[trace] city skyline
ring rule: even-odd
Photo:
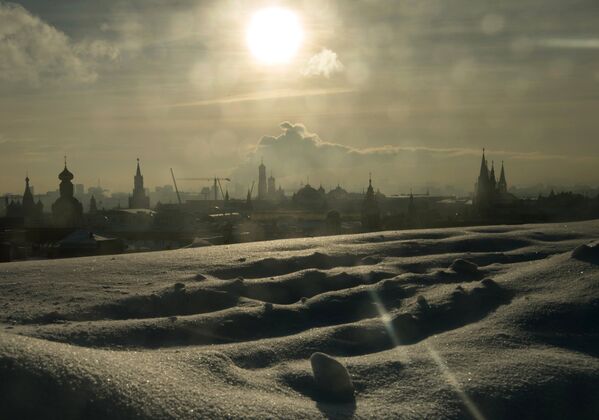
[[[99,177],[96,184],[91,186],[80,182],[74,182],[74,195],[78,197],[95,195],[108,197],[112,196],[117,200],[125,200],[122,205],[126,207],[135,194],[160,194],[171,198],[166,202],[172,202],[175,198],[175,190],[172,182],[164,184],[145,184],[140,169],[140,159],[136,158],[137,165],[134,175],[134,182],[123,190],[113,190],[102,185]],[[392,196],[408,195],[413,193],[419,195],[428,195],[432,188],[437,195],[473,196],[477,194],[478,182],[471,183],[473,187],[461,189],[450,185],[426,184],[415,182],[406,189],[396,188],[392,191],[384,191],[378,186],[377,190]],[[514,192],[521,190],[520,196],[529,197],[548,192],[552,190],[565,191],[573,190],[578,192],[586,190],[593,191],[599,188],[584,183],[573,185],[542,183],[530,185],[515,185],[510,182],[509,190]],[[300,190],[303,186],[311,184],[309,174],[298,180],[282,185],[279,178],[273,176],[273,170],[268,168],[268,195],[277,194],[292,193]],[[248,186],[255,184],[256,188],[252,195],[257,199],[265,199],[267,184],[265,161],[262,157],[259,165],[255,170],[256,174],[255,178],[250,177]],[[352,185],[339,179],[335,183],[331,179],[325,180],[312,178],[312,185],[323,187],[329,191],[341,186],[355,193],[364,193],[366,186],[365,182]],[[205,178],[203,182],[180,190],[181,193],[191,197],[203,196],[204,199],[212,199],[212,178]],[[30,172],[26,171],[24,180],[27,190],[31,191],[36,199],[47,195],[49,200],[54,198],[54,194],[58,192],[58,183],[46,191],[36,187],[35,179],[30,178]],[[246,199],[246,185],[232,182],[231,188],[225,188],[232,198]],[[13,191],[0,191],[1,196],[11,198],[18,198],[23,196],[18,187]],[[498,169],[504,177],[504,161],[500,160],[498,164]],[[179,178],[177,182],[186,181],[197,181],[201,179],[187,178]],[[488,150],[482,149],[483,160]],[[495,161],[491,160],[486,163],[493,166]],[[367,174],[372,178],[372,171]],[[503,191],[507,191],[506,183]],[[264,185],[261,187],[262,176]],[[147,198],[141,197],[142,202]],[[262,187],[264,192],[260,193]],[[66,156],[64,156],[66,166]],[[276,178],[277,182],[274,188]]]

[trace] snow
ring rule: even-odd
[[[377,418],[599,418],[599,246],[599,221],[560,224],[480,227],[379,233],[265,242],[152,253],[1,264],[0,275],[0,403],[5,418],[220,418],[243,417],[298,418],[372,417]],[[311,355],[324,352],[346,367],[355,391],[355,401],[337,404],[325,398],[313,378]]]

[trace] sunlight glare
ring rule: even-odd
[[[290,62],[297,53],[302,43],[304,36],[300,21],[297,14],[287,9],[272,7],[257,11],[252,17],[247,29],[246,40],[249,48],[254,57],[262,63],[271,65],[278,64],[284,64]]]

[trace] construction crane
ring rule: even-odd
[[[176,193],[179,205],[181,205],[182,204],[181,199],[177,185],[173,170],[171,167],[170,169],[173,181],[174,186]]]
[[[214,187],[214,200],[217,201],[218,199],[218,191],[219,189],[223,198],[223,200],[225,195],[222,188],[221,181],[231,182],[231,178],[223,178],[215,177],[213,178],[180,178],[180,181],[213,181],[214,184],[213,189]]]

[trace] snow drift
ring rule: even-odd
[[[428,230],[278,241],[156,253],[5,264],[0,265],[0,405],[7,417],[82,418],[216,418],[241,417],[302,418],[368,417],[415,418],[596,418],[599,414],[599,246],[599,220],[581,223]],[[328,398],[325,384],[338,384],[345,398]]]

